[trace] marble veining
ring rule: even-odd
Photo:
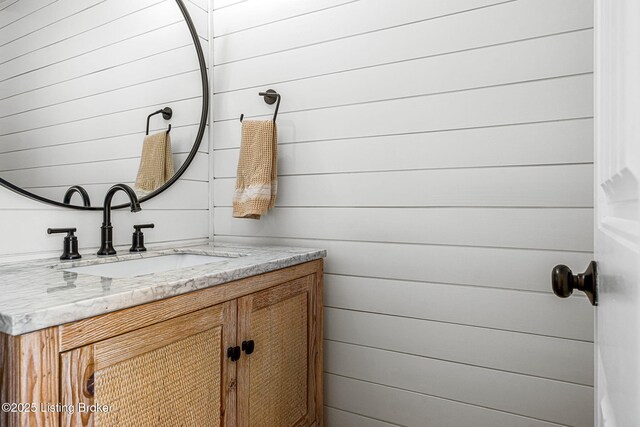
[[[49,259],[11,264],[0,264],[0,332],[17,335],[98,315],[166,298],[314,260],[326,256],[326,251],[318,249],[275,246],[249,246],[218,242],[201,245],[161,249],[135,254],[128,253],[104,258],[83,254],[83,259],[73,262],[63,262],[57,259]],[[229,257],[223,261],[129,278],[109,278],[63,271],[68,268],[164,255],[176,253],[185,253]]]

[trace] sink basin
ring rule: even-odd
[[[229,260],[229,257],[191,254],[171,254],[153,257],[133,259],[100,264],[76,267],[65,269],[64,271],[111,278],[130,278],[143,275],[163,272],[206,264]]]

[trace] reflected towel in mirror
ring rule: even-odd
[[[135,190],[139,197],[154,191],[165,183],[169,179],[173,176],[174,172],[170,135],[165,131],[145,136],[143,145],[139,168],[135,184]]]

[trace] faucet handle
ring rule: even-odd
[[[142,230],[140,229],[153,228],[156,226],[152,223],[147,223],[149,224],[142,224],[134,225],[133,228],[137,231],[135,232],[139,232]]]
[[[78,251],[78,240],[74,233],[78,230],[75,228],[47,228],[47,234],[67,233],[67,236],[64,237],[63,246],[63,252],[59,259],[63,260],[71,260],[80,259],[81,256]]]
[[[129,252],[143,252],[147,250],[144,244],[144,235],[142,229],[150,228],[154,228],[156,226],[152,223],[147,224],[139,224],[133,226],[134,230],[132,237],[132,245]]]
[[[47,234],[67,233],[68,233],[68,236],[73,236],[73,233],[77,232],[77,228],[48,228],[47,230]]]

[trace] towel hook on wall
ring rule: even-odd
[[[164,108],[156,111],[148,116],[147,120],[146,129],[146,135],[150,134],[149,133],[149,126],[150,118],[155,115],[158,114],[162,113],[163,119],[168,120],[172,118],[172,110],[169,106]],[[167,132],[168,134],[171,128],[171,125],[169,125],[169,129]]]
[[[275,123],[277,116],[279,108],[281,97],[282,96],[272,89],[269,89],[265,92],[259,92],[259,96],[263,97],[265,102],[270,105],[276,103],[275,112],[274,111],[273,122]],[[242,123],[245,114],[241,114],[240,119]]]

